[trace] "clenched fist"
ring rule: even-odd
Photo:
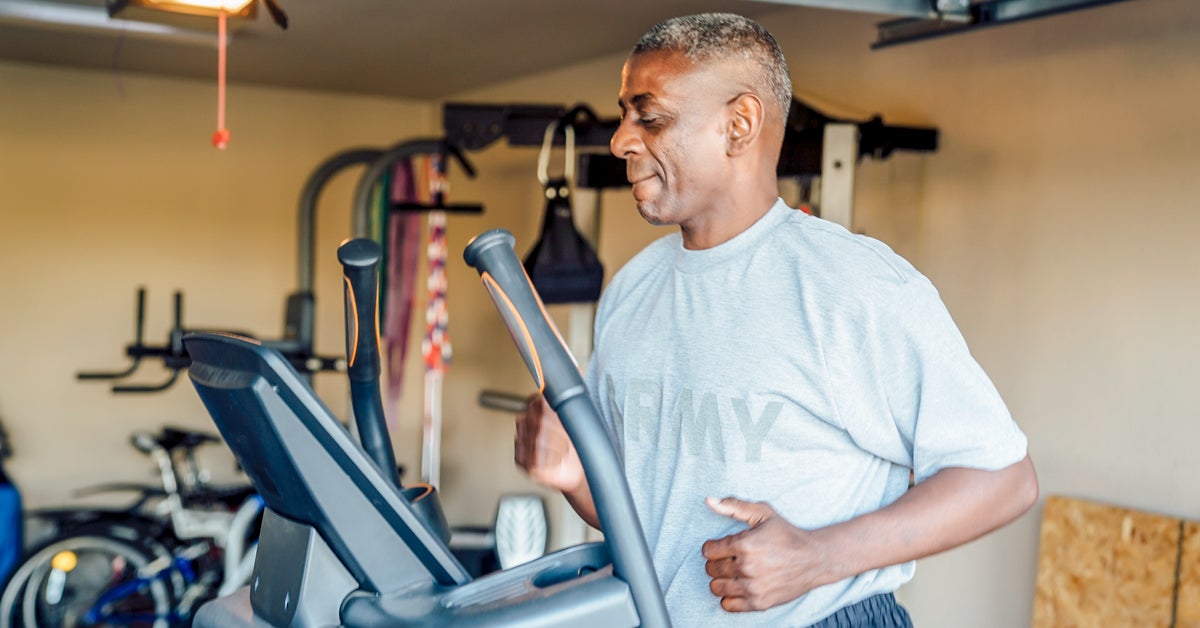
[[[539,393],[530,397],[526,409],[517,415],[514,442],[514,460],[535,482],[566,493],[577,491],[585,482],[583,468],[577,453],[558,416]]]

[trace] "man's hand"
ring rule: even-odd
[[[711,579],[710,590],[721,599],[721,606],[725,611],[738,612],[764,610],[793,600],[823,583],[823,549],[816,543],[813,533],[791,525],[766,502],[748,502],[729,497],[721,500],[707,498],[706,503],[714,512],[747,523],[749,528],[737,534],[705,542],[702,547],[702,555],[707,559],[706,570]]]
[[[1029,456],[1003,469],[993,471],[953,467],[945,468],[908,490],[900,499],[878,510],[816,530],[802,530],[791,525],[765,503],[746,502],[733,498],[707,500],[708,506],[718,513],[748,523],[748,530],[703,544],[712,593],[722,598],[722,607],[729,611],[759,610],[790,601],[817,587],[871,570],[923,558],[964,544],[1008,523],[1028,510],[1038,497],[1037,476]]]
[[[557,415],[539,393],[529,398],[526,409],[517,416],[514,443],[514,460],[535,482],[566,493],[577,491],[584,482],[584,473],[577,453]]]
[[[530,397],[526,409],[517,416],[514,440],[514,458],[516,463],[535,481],[547,487],[561,491],[568,502],[581,518],[590,525],[598,529],[600,525],[580,459],[558,416],[539,393]]]

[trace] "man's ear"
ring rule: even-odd
[[[753,146],[761,134],[765,119],[765,109],[761,100],[753,93],[745,92],[734,98],[728,105],[727,152],[731,157],[743,153]]]

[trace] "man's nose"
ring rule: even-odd
[[[631,154],[637,151],[641,144],[640,139],[631,127],[632,122],[627,118],[621,120],[617,129],[610,140],[610,151],[618,158],[625,159]]]

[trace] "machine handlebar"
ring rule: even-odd
[[[579,455],[613,561],[614,573],[628,584],[643,626],[671,626],[660,587],[624,472],[613,443],[589,395],[577,365],[547,313],[513,247],[516,239],[506,230],[496,229],[480,234],[469,243],[463,253],[466,263],[477,270],[508,329],[539,390],[559,416]]]
[[[344,297],[346,312],[346,352],[353,410],[361,443],[368,455],[381,471],[395,486],[400,487],[400,481],[390,440],[378,387],[381,373],[379,330],[377,310],[379,273],[378,266],[382,257],[382,247],[372,239],[358,238],[344,241],[338,248],[338,258],[343,267]]]

